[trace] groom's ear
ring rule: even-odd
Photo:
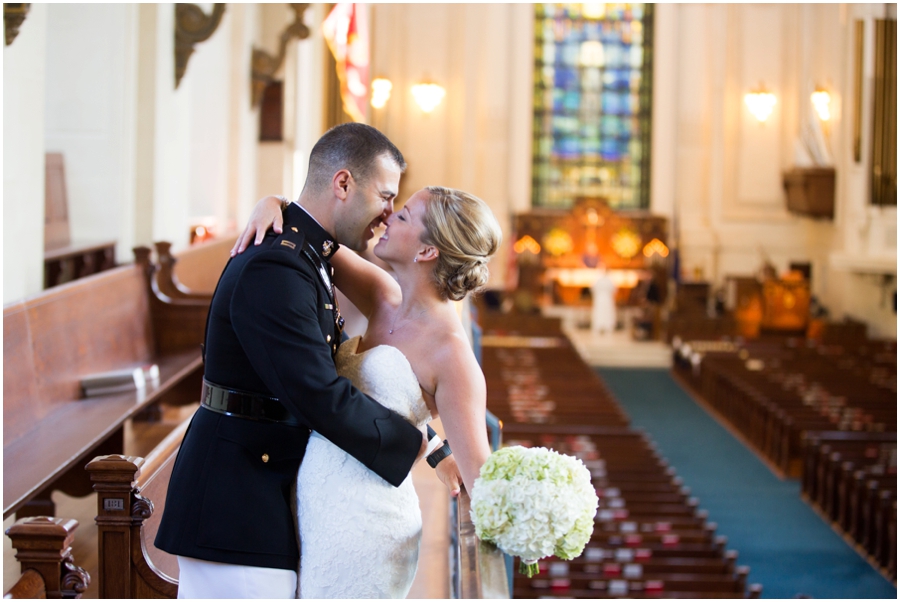
[[[334,173],[332,180],[332,191],[335,197],[344,200],[349,196],[349,189],[352,183],[352,176],[350,172],[344,168]]]

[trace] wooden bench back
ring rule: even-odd
[[[111,270],[51,289],[29,299],[9,305],[4,310],[4,442],[14,439],[63,404],[81,397],[80,379],[87,374],[119,368],[126,364],[149,361],[153,354],[153,341],[146,280],[141,269],[133,265]]]
[[[203,293],[211,295],[214,291],[220,276],[230,257],[230,251],[237,239],[237,233],[220,237],[189,248],[177,254],[178,261],[174,268],[174,279],[188,289],[196,293]]]

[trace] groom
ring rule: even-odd
[[[335,304],[329,261],[340,244],[360,252],[390,213],[406,163],[399,151],[383,134],[366,125],[351,123],[328,130],[312,149],[307,179],[299,201],[286,207],[281,235],[270,231],[262,243],[233,258],[223,271],[210,307],[205,345],[205,372],[202,402],[185,436],[171,476],[166,504],[155,546],[179,557],[179,598],[294,598],[299,560],[293,489],[311,429],[317,431],[395,487],[404,481],[415,461],[425,453],[427,442],[423,432],[337,377],[333,359],[341,339],[342,320]]]

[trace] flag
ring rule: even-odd
[[[355,3],[337,3],[323,23],[323,34],[336,62],[336,70],[341,86],[341,94],[344,111],[357,122],[365,123],[369,84],[369,51],[368,30],[365,7]]]

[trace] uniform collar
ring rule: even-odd
[[[306,236],[306,240],[320,257],[328,262],[340,246],[333,236],[323,228],[313,216],[304,208],[295,202],[289,204],[285,212],[285,228],[295,227],[303,230]]]

